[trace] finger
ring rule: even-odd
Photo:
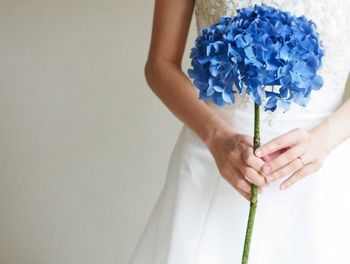
[[[251,197],[251,194],[249,193],[247,193],[237,188],[234,188],[248,201],[250,201]]]
[[[225,172],[225,178],[235,189],[239,189],[238,188],[245,192],[249,193],[251,188],[250,187],[251,183],[244,178],[239,170],[235,168],[233,168],[230,170]]]
[[[250,147],[254,148],[253,147],[254,145],[253,142],[253,138],[250,136],[243,134],[242,133],[241,139],[242,143],[244,143]]]
[[[250,166],[251,167],[256,170],[256,171],[261,172],[263,167],[265,163],[262,159],[255,156],[252,148],[247,148],[243,151],[242,156],[242,158],[246,165]]]
[[[247,193],[239,189],[236,189],[246,200],[250,202],[251,198],[251,193]],[[259,193],[262,192],[262,191],[259,187]]]
[[[274,152],[288,147],[293,146],[298,143],[301,139],[302,138],[304,138],[306,132],[304,130],[300,129],[295,129],[280,136],[273,139],[256,149],[255,154],[257,157],[261,157],[267,155],[268,155]]]
[[[266,176],[266,180],[269,184],[270,183],[273,181],[283,177],[283,176],[290,175],[301,169],[303,166],[303,165],[300,160],[301,159],[294,159],[294,160],[285,166],[271,173]]]
[[[283,190],[287,189],[288,188],[295,183],[311,173],[316,170],[317,166],[315,163],[309,163],[301,169],[297,171],[289,177],[280,185],[280,189]]]
[[[288,164],[292,163],[295,160],[305,152],[305,147],[303,144],[299,144],[294,147],[293,147],[276,157],[272,160],[265,164],[262,169],[263,173],[265,176],[283,168],[284,167]],[[299,165],[300,161],[295,165]],[[283,173],[285,171],[285,167],[284,169]],[[279,173],[276,174],[279,175]]]
[[[250,192],[251,188],[251,183],[245,179],[239,170],[235,169],[234,168],[231,172],[227,173],[228,174],[228,181],[232,186],[236,190],[247,200],[250,201],[251,196]],[[239,181],[241,179],[244,181]],[[242,182],[245,181],[246,183]]]
[[[250,193],[251,193],[252,183],[244,177],[244,176],[240,171],[236,172],[239,174],[237,174],[239,178],[239,179],[243,180],[246,186],[243,188],[242,189],[247,192]],[[260,194],[261,193],[263,192],[263,188],[258,186],[258,190]]]
[[[251,192],[251,183],[245,179],[238,179],[236,182],[236,187],[245,192],[250,194]]]
[[[239,188],[245,192],[250,193],[251,189],[251,184],[244,176],[238,168],[234,167],[232,167],[232,172],[233,182],[236,188]]]
[[[247,180],[259,187],[262,187],[267,185],[267,182],[264,176],[263,176],[257,172],[252,168],[247,166],[244,167],[240,168],[239,168],[241,172]]]

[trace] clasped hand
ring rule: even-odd
[[[280,188],[283,190],[310,174],[319,170],[327,153],[322,137],[316,130],[310,132],[304,129],[297,128],[279,136],[262,145],[254,152],[253,149],[253,140],[250,136],[226,131],[217,133],[211,142],[208,147],[214,158],[220,174],[243,196],[249,201],[251,194],[250,189],[252,183],[259,187],[259,192],[263,192],[263,187],[267,186],[272,182],[285,176],[291,175],[286,180],[281,183]]]
[[[290,175],[286,180],[281,183],[280,188],[283,190],[310,174],[317,171],[321,168],[323,161],[326,156],[325,148],[321,136],[314,131],[310,132],[304,129],[298,128],[290,131],[274,139],[259,147],[255,152],[256,156],[263,159],[266,163],[262,166],[261,171],[267,183],[270,183],[285,176]]]

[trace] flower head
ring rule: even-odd
[[[192,68],[187,71],[194,84],[199,90],[199,98],[205,100],[213,100],[217,105],[234,104],[236,93],[247,92],[254,102],[260,105],[266,97],[265,110],[275,111],[278,105],[287,111],[291,102],[304,106],[308,103],[311,91],[320,89],[323,85],[323,79],[317,72],[321,66],[324,53],[323,47],[316,29],[316,24],[303,16],[299,17],[294,16],[287,12],[262,4],[238,9],[236,17],[221,17],[219,21],[208,28],[203,29],[195,41],[195,45],[190,54]]]

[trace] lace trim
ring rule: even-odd
[[[236,15],[236,9],[251,5],[264,3],[290,12],[296,15],[304,15],[316,23],[322,41],[325,48],[325,55],[322,68],[319,73],[323,76],[325,84],[322,93],[322,97],[316,100],[322,101],[326,98],[333,98],[332,102],[328,102],[325,107],[327,109],[332,107],[337,98],[342,96],[345,87],[344,83],[349,72],[350,68],[350,19],[347,13],[350,8],[350,1],[346,0],[244,0],[196,0],[195,5],[195,15],[198,35],[202,28],[208,27],[212,24],[217,22],[221,16],[232,16]],[[250,107],[252,101],[249,96],[244,93],[236,96],[236,107]],[[274,112],[266,111],[266,122],[272,126],[279,119],[283,112],[278,109]],[[317,103],[321,104],[326,102],[314,102],[313,110],[309,110],[311,106],[303,107],[294,104],[290,107],[296,112],[307,113],[314,111],[318,111],[318,107]]]

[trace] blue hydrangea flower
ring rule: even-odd
[[[260,106],[266,97],[265,111],[274,111],[278,106],[287,111],[292,101],[304,107],[309,102],[311,91],[320,89],[323,85],[323,79],[317,72],[321,66],[324,50],[314,23],[303,16],[299,17],[294,16],[287,12],[262,4],[238,9],[236,17],[221,17],[219,21],[208,28],[202,29],[195,41],[195,46],[191,50],[190,56],[192,68],[187,71],[194,84],[199,90],[199,98],[205,100],[212,100],[218,105],[231,104],[235,103],[235,94],[245,92]]]

